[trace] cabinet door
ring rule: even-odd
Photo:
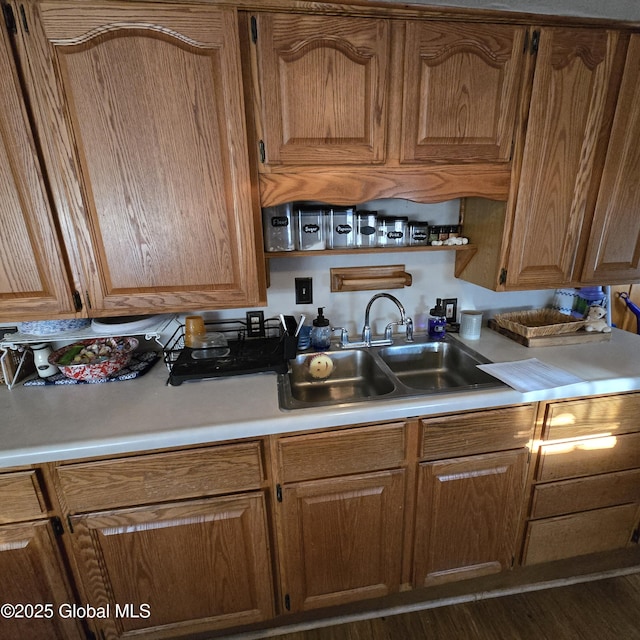
[[[511,154],[519,92],[523,79],[525,28],[505,25],[492,25],[414,21],[406,23],[406,30],[401,162],[430,161],[509,161]]]
[[[488,454],[424,463],[419,468],[415,540],[415,585],[420,586],[434,584],[499,572],[510,567],[514,557],[519,514],[522,502],[528,453],[526,449]]]
[[[67,279],[62,252],[57,237],[57,230],[48,199],[22,97],[20,86],[3,22],[0,31],[0,203],[0,224],[2,228],[0,239],[0,321],[7,321],[47,317],[74,313],[70,285]]]
[[[251,623],[269,618],[273,613],[273,598],[264,499],[260,492],[235,496],[91,514],[73,517],[73,540],[89,602],[92,606],[108,608],[109,618],[96,620],[109,640],[128,636],[148,637],[159,631],[192,632]]]
[[[190,308],[243,307],[264,301],[264,273],[260,265],[261,245],[256,239],[259,210],[253,203],[246,142],[237,20],[235,11],[199,5],[171,5],[96,1],[80,3],[43,3],[27,5],[28,34],[22,33],[21,47],[29,65],[39,124],[46,140],[45,153],[54,175],[54,192],[71,219],[94,316],[134,310],[152,312]]]
[[[564,285],[579,277],[574,271],[581,229],[591,219],[586,210],[588,192],[593,172],[596,147],[602,131],[603,117],[618,35],[604,30],[545,28],[540,33],[522,168],[518,192],[507,273],[507,287],[540,288]]]
[[[0,605],[28,605],[23,609],[14,606],[12,617],[4,607],[0,618],[0,636],[4,640],[78,640],[84,637],[73,616],[64,615],[70,608],[73,602],[63,575],[63,569],[50,523],[46,520],[0,526],[0,575],[2,579],[0,586]]]
[[[341,478],[312,481],[289,485],[283,488],[282,505],[284,548],[283,554],[285,590],[289,594],[291,611],[306,610],[373,597],[379,597],[398,590],[400,582],[402,550],[404,483],[404,470],[394,470]]]
[[[640,189],[637,184],[640,173],[640,34],[631,36],[621,88],[619,95],[600,188],[597,200],[582,280],[586,282],[611,283],[627,283],[640,281]]]
[[[314,165],[375,164],[384,162],[387,110],[389,35],[388,21],[378,19],[301,15],[259,14],[257,18],[257,48],[265,160],[267,166],[288,165]]]

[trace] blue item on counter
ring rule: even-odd
[[[430,316],[428,320],[428,334],[430,339],[435,340],[440,340],[444,338],[446,334],[446,311],[441,299],[437,297],[436,306],[430,310]]]
[[[606,295],[602,286],[595,286],[593,287],[583,287],[578,289],[578,296],[576,300],[575,311],[579,318],[586,317],[590,306],[595,305],[606,307]]]
[[[298,335],[298,350],[305,350],[309,348],[311,344],[311,326],[303,325],[300,329]]]

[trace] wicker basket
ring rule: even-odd
[[[527,338],[572,333],[585,326],[585,321],[573,317],[552,309],[543,309],[497,314],[494,318],[498,325],[512,332]]]

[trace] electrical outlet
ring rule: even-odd
[[[457,298],[453,298],[451,299],[443,299],[442,303],[445,309],[445,315],[447,322],[451,324],[457,322]]]
[[[305,277],[303,278],[295,278],[295,300],[296,304],[313,304],[312,281],[312,277]]]
[[[264,312],[260,310],[258,311],[246,311],[246,325],[247,337],[266,337],[265,329]]]

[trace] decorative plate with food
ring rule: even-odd
[[[49,362],[58,367],[65,376],[78,380],[89,380],[107,377],[117,372],[129,363],[132,352],[138,347],[138,339],[131,337],[109,337],[88,339],[68,345],[52,353],[49,357]]]

